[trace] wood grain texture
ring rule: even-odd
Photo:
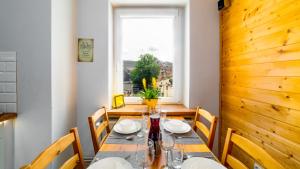
[[[3,113],[1,114],[0,115],[0,122],[8,120],[11,120],[17,118],[17,113]]]
[[[233,128],[238,133],[257,144],[265,150],[285,167],[293,169],[300,168],[300,12],[300,0],[231,0],[231,6],[220,13],[221,35],[221,109],[221,146],[224,145],[227,128]],[[237,158],[244,163],[247,167],[252,168],[255,160],[251,158],[244,153],[239,149],[233,146],[233,154],[238,154]]]
[[[105,107],[102,107],[90,116],[88,118],[88,122],[90,129],[93,144],[95,155],[99,150],[104,141],[107,137],[110,132],[109,123],[109,118]],[[100,135],[104,133],[105,134],[101,139],[99,142]],[[98,126],[96,126],[96,122],[100,122],[101,121],[100,125]]]
[[[235,133],[235,131],[230,128],[229,127],[227,133],[226,137],[226,141],[224,147],[222,158],[222,163],[223,165],[227,165],[233,168],[234,169],[246,169],[247,167],[241,162],[238,159],[231,155],[232,151],[231,150],[233,145],[237,146],[250,156],[256,161],[260,163],[263,168],[278,169],[284,169],[282,165],[276,160],[272,157],[263,149],[248,139],[240,135]]]
[[[194,120],[194,127],[193,127],[195,131],[199,130],[199,131],[203,133],[203,134],[207,139],[207,143],[208,147],[212,150],[214,141],[216,128],[217,124],[217,117],[212,115],[211,114],[211,113],[199,107],[198,106]],[[201,121],[202,117],[208,121],[210,123],[209,128],[205,125],[203,121]]]
[[[43,169],[48,168],[51,163],[55,160],[55,158],[65,151],[68,146],[72,145],[73,147],[74,155],[65,162],[62,164],[61,168],[64,169],[75,169],[73,168],[80,169],[84,169],[85,167],[83,159],[81,146],[77,128],[73,128],[70,130],[70,134],[68,134],[60,138],[43,151],[38,157],[33,160],[31,164],[27,165],[25,165],[20,169]]]
[[[117,109],[112,109],[107,111],[110,118],[111,117],[130,116],[139,116],[143,114],[141,113],[148,113],[148,109],[146,105],[137,104],[139,105],[132,104],[129,104],[124,107]],[[162,104],[161,106],[161,110],[162,112],[166,112],[168,116],[177,116],[194,117],[195,115],[196,109],[194,109],[186,108],[184,105],[180,104]]]

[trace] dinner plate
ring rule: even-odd
[[[165,130],[170,131],[168,132],[180,134],[189,132],[191,129],[190,125],[179,120],[172,120],[174,119],[166,121],[163,125]]]
[[[136,132],[140,130],[141,128],[141,123],[138,122],[130,119],[124,119],[120,121],[116,124],[115,124],[114,128],[113,128],[115,132],[122,134],[131,134]]]
[[[105,158],[94,163],[90,165],[87,169],[133,169],[132,165],[129,162],[122,158],[118,157],[108,157],[110,158]]]
[[[227,169],[222,164],[215,161],[211,159],[199,157],[193,157],[188,159],[182,164],[182,168],[180,169]]]

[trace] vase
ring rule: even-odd
[[[158,99],[144,99],[144,103],[148,106],[149,109],[155,109],[156,105],[157,105]]]

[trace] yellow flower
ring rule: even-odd
[[[156,79],[155,77],[152,77],[152,84],[153,88],[157,88]]]
[[[145,91],[147,89],[146,84],[146,79],[144,78],[143,77],[142,81],[144,89]]]

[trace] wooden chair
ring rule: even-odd
[[[256,161],[260,164],[266,169],[285,169],[263,149],[249,140],[235,133],[233,129],[229,128],[227,131],[227,134],[224,145],[224,148],[221,161],[223,165],[229,166],[234,169],[248,169],[248,167],[237,159],[231,155],[232,145],[234,144],[241,149],[250,156]]]
[[[65,162],[60,168],[61,169],[75,169],[73,168],[79,169],[83,169],[85,168],[83,159],[81,146],[78,132],[77,128],[71,128],[70,133],[62,137],[55,142],[42,152],[31,164],[21,167],[21,169],[44,169],[59,155],[70,145],[72,144],[74,152],[74,155]]]
[[[197,109],[194,121],[194,130],[199,129],[207,139],[207,146],[211,149],[212,149],[214,141],[215,132],[217,124],[217,117],[212,115],[207,111],[199,107],[197,107]],[[210,127],[209,129],[205,126],[203,122],[200,121],[200,117],[204,117],[209,123],[210,121]]]
[[[109,124],[109,120],[107,112],[104,106],[103,108],[101,108],[92,115],[93,116],[88,117],[88,120],[91,133],[94,150],[95,154],[97,154],[97,153],[101,147],[101,146],[110,132]],[[100,142],[98,141],[100,137],[104,130],[105,128],[106,130],[106,135],[102,138]],[[96,123],[101,117],[103,121],[97,128]]]

